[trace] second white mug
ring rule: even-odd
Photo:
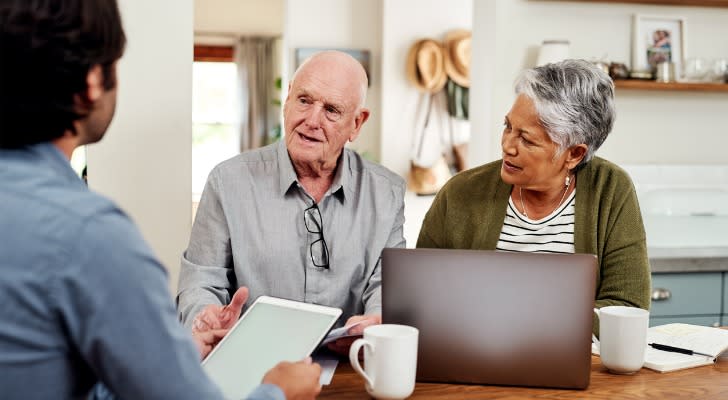
[[[364,329],[363,338],[357,340],[351,345],[349,356],[352,368],[365,379],[367,392],[372,396],[379,399],[403,399],[411,395],[414,389],[416,373],[418,338],[419,331],[411,326],[388,324],[370,326]],[[359,351],[364,346],[364,370],[360,365],[358,357]]]
[[[623,306],[608,306],[593,310],[599,318],[600,328],[599,351],[602,364],[611,372],[621,374],[632,374],[642,368],[644,361],[646,345],[646,336],[649,320],[649,312],[643,309]]]

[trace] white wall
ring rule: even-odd
[[[295,69],[294,52],[296,48],[312,47],[317,48],[335,48],[366,49],[370,51],[370,74],[371,80],[366,105],[371,111],[370,120],[363,126],[360,136],[350,147],[356,150],[367,153],[377,160],[380,158],[380,127],[378,122],[382,115],[381,94],[383,79],[381,68],[382,28],[382,0],[287,0],[285,4],[284,31],[284,52],[290,68],[285,77],[290,78]],[[287,92],[287,79],[283,91]]]
[[[471,153],[476,163],[499,158],[500,121],[513,102],[512,81],[522,68],[533,66],[536,48],[544,38],[569,38],[572,57],[599,58],[607,54],[610,60],[629,62],[632,14],[677,15],[687,18],[688,56],[728,57],[728,9],[610,4],[600,3],[514,0],[476,1],[474,8],[470,0],[286,0],[282,23],[287,39],[285,56],[292,57],[295,47],[338,47],[370,49],[373,81],[367,102],[373,113],[355,147],[380,157],[382,163],[405,176],[412,139],[407,127],[413,111],[408,107],[416,93],[406,82],[403,63],[410,43],[422,36],[440,36],[451,28],[473,26],[473,62],[471,95],[473,134]],[[180,256],[187,244],[190,229],[191,141],[191,75],[193,16],[193,0],[122,0],[120,5],[129,42],[127,51],[119,66],[119,100],[116,116],[104,141],[88,148],[89,179],[91,187],[115,199],[140,226],[141,231],[170,272],[171,286],[176,286]],[[689,93],[617,91],[618,119],[613,133],[599,154],[623,164],[725,164],[728,145],[728,96],[724,93]],[[251,26],[257,21],[276,19],[257,7],[252,22],[240,22],[240,26]],[[196,0],[198,5],[214,0]],[[214,31],[227,29],[215,24]],[[212,24],[198,29],[213,29]],[[234,4],[246,1],[228,0]],[[166,21],[161,30],[159,21]]]
[[[453,27],[473,27],[473,53],[471,99],[472,136],[470,149],[472,166],[500,157],[499,137],[502,116],[508,111],[513,100],[512,84],[519,70],[533,66],[539,45],[544,39],[563,38],[571,40],[571,56],[589,59],[606,59],[629,64],[631,50],[631,18],[634,13],[684,17],[687,21],[687,55],[709,58],[728,57],[728,41],[719,39],[728,36],[728,8],[661,6],[562,1],[504,0],[339,0],[196,0],[196,30],[222,31],[233,28],[267,30],[256,26],[283,24],[286,38],[284,57],[292,59],[294,49],[301,46],[364,48],[372,50],[373,85],[369,94],[369,105],[373,112],[354,148],[371,152],[385,165],[403,175],[407,172],[412,140],[411,121],[416,93],[407,82],[404,73],[404,61],[409,44],[423,36],[439,36]],[[620,163],[635,164],[657,163],[662,164],[682,163],[711,164],[725,162],[722,149],[728,144],[728,135],[722,135],[721,127],[727,126],[725,113],[728,97],[725,93],[689,93],[633,91],[621,90],[617,93],[618,118],[613,133],[598,154]],[[708,146],[696,147],[701,141],[687,139],[698,132]],[[276,14],[280,7],[284,16]]]
[[[496,1],[474,1],[473,8],[472,50],[471,71],[471,87],[469,93],[469,117],[471,124],[471,137],[468,150],[470,166],[475,166],[483,164],[493,159],[493,154],[499,154],[491,138],[493,134],[491,130],[492,121],[497,121],[499,116],[493,117],[495,84],[498,80],[497,76],[498,70],[494,55],[498,54],[506,44],[501,39],[498,32],[499,8]]]
[[[192,20],[193,13],[192,0],[124,0],[119,3],[128,42],[125,54],[118,66],[119,88],[116,115],[104,139],[87,149],[89,183],[92,188],[112,198],[127,212],[140,228],[143,235],[170,273],[170,287],[176,288],[181,254],[188,242],[191,224],[191,148]],[[164,21],[164,29],[160,29],[160,21]]]
[[[194,0],[194,22],[195,40],[196,44],[229,45],[232,41],[232,35],[243,36],[243,35],[278,36],[282,34],[283,27],[284,5],[283,0]],[[219,33],[223,35],[213,35]]]
[[[728,58],[728,8],[718,8],[635,5],[599,3],[514,0],[497,0],[491,9],[476,14],[474,23],[476,32],[484,24],[495,23],[495,53],[488,56],[495,70],[491,80],[492,87],[482,87],[484,81],[476,75],[484,73],[474,65],[472,95],[481,90],[489,91],[492,102],[488,120],[473,118],[473,135],[484,135],[476,140],[485,151],[477,154],[481,162],[500,158],[499,142],[501,121],[514,99],[512,85],[519,71],[535,64],[536,49],[544,39],[564,38],[571,41],[571,57],[597,60],[605,57],[609,60],[630,64],[631,34],[631,18],[634,13],[663,16],[681,16],[687,20],[687,57]],[[728,160],[725,150],[728,146],[728,95],[724,93],[682,92],[658,92],[617,90],[616,95],[617,119],[613,132],[597,154],[621,164],[724,164]],[[477,52],[481,49],[474,37],[474,64],[478,62]],[[471,116],[479,113],[479,109],[471,109]],[[475,11],[488,7],[479,4]]]
[[[382,42],[382,84],[383,90],[381,120],[381,160],[382,164],[403,176],[407,174],[414,135],[412,131],[414,120],[416,102],[420,94],[406,79],[405,66],[408,50],[416,40],[426,37],[442,39],[447,31],[458,28],[470,29],[472,25],[472,0],[384,0],[383,5]]]

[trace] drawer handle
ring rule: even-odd
[[[671,293],[668,289],[662,288],[657,288],[652,291],[651,299],[654,301],[665,301],[670,299],[671,297]]]

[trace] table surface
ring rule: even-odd
[[[693,368],[665,373],[660,373],[644,368],[634,375],[617,375],[609,373],[601,364],[599,357],[592,356],[590,386],[585,390],[571,390],[479,385],[466,385],[417,382],[411,399],[490,399],[494,398],[505,399],[568,399],[572,398],[607,399],[641,399],[645,398],[664,399],[728,399],[728,359],[724,358],[720,359],[713,365]],[[365,391],[363,378],[356,374],[348,363],[344,362],[339,364],[330,385],[324,386],[319,399],[365,399],[369,397]]]

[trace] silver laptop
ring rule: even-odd
[[[591,337],[597,263],[596,256],[581,254],[534,254],[471,250],[419,249],[384,249],[382,256],[382,282],[383,322],[410,325],[419,328],[417,381],[447,382],[565,388],[586,388],[589,384],[591,361]]]

